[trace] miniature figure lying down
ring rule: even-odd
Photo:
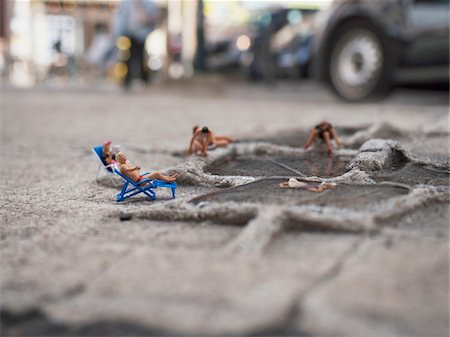
[[[154,172],[149,174],[143,175],[140,174],[139,171],[142,168],[138,166],[131,166],[127,160],[126,155],[120,151],[116,156],[116,160],[119,165],[121,173],[130,179],[135,182],[139,182],[147,178],[152,179],[150,180],[156,179],[164,181],[170,183],[176,181],[176,175],[166,176],[158,172]]]
[[[322,182],[322,183],[318,185],[310,184],[304,182],[298,181],[298,180],[294,178],[290,178],[288,182],[283,182],[279,184],[279,187],[284,188],[294,188],[303,189],[314,192],[321,192],[327,189],[334,188],[336,185],[336,183],[330,183]]]
[[[333,150],[331,140],[335,141],[337,146],[341,146],[342,144],[337,135],[332,125],[325,120],[318,124],[311,130],[309,138],[307,142],[304,147],[306,151],[314,142],[318,137],[327,144],[327,153],[332,155]]]
[[[189,155],[194,154],[198,154],[203,156],[207,156],[208,146],[225,146],[229,144],[234,141],[230,137],[224,136],[220,136],[216,135],[207,127],[199,128],[201,127],[197,125],[193,127],[193,133],[191,141],[189,146],[188,153]]]

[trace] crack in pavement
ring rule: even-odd
[[[347,264],[351,257],[355,255],[367,240],[366,235],[355,242],[344,252],[338,257],[336,259],[335,263],[326,271],[310,282],[306,287],[299,291],[298,296],[296,296],[291,305],[291,311],[296,314],[291,317],[291,320],[288,325],[289,329],[293,331],[305,331],[307,335],[308,333],[307,329],[302,328],[298,323],[303,311],[302,307],[308,296],[312,296],[314,292],[336,279],[342,274],[346,264]]]
[[[261,254],[263,250],[269,243],[274,236],[282,230],[283,224],[282,218],[283,210],[276,209],[272,207],[268,207],[263,209],[260,209],[256,217],[249,222],[236,238],[227,245],[224,251],[227,254],[237,253],[256,254]]]

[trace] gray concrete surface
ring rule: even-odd
[[[384,102],[368,104],[343,104],[313,83],[265,85],[230,84],[214,77],[188,84],[167,85],[128,95],[109,89],[50,90],[43,88],[24,90],[1,88],[2,140],[1,275],[2,336],[89,335],[93,336],[201,335],[407,336],[448,336],[449,261],[448,234],[449,212],[448,93],[399,89]],[[179,173],[178,199],[170,200],[169,191],[158,191],[157,203],[138,197],[121,204],[114,203],[118,191],[105,178],[95,181],[97,163],[89,149],[108,138],[121,145],[131,161],[147,169]],[[328,179],[339,183],[335,189],[319,194],[305,191],[278,189],[277,183],[297,174],[286,168],[303,171],[305,157],[320,158],[320,145],[306,155],[300,147],[309,128],[325,117],[339,129],[347,146],[332,158],[345,158],[345,164],[327,172],[327,165],[321,162],[302,179],[318,182]],[[207,125],[219,133],[231,135],[243,141],[224,150],[214,150],[208,159],[188,159],[181,155],[186,149],[193,124]],[[236,157],[247,161],[237,173],[222,163],[236,165]],[[131,221],[119,221],[122,212],[132,214]],[[216,165],[218,175],[209,174],[207,169]],[[366,140],[387,138],[400,143]],[[286,166],[274,169],[274,159]]]

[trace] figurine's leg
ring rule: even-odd
[[[314,128],[310,133],[308,140],[304,147],[305,150],[309,148],[313,143],[316,139],[318,135],[318,131]]]
[[[201,145],[202,149],[201,150],[201,155],[206,157],[207,156],[208,146],[208,142],[205,140]]]
[[[216,139],[215,139],[213,143],[215,145],[219,147],[223,147],[229,145],[230,142],[226,140]]]
[[[176,181],[176,175],[166,176],[158,172],[153,172],[153,173],[143,176],[145,178],[150,178],[151,180],[155,179],[162,180],[169,183]]]
[[[193,144],[192,151],[192,153],[197,154],[202,151],[203,148],[201,143],[197,140],[195,140]]]
[[[331,145],[330,135],[328,131],[324,131],[323,134],[323,136],[327,146],[327,152],[328,154],[332,154],[333,152],[332,143]]]
[[[333,127],[330,131],[331,134],[333,138],[334,139],[337,146],[342,146],[342,142],[341,141],[338,137]]]
[[[213,143],[217,146],[225,146],[233,142],[233,141],[230,137],[222,136],[214,136],[214,140]]]

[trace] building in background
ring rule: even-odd
[[[9,56],[10,32],[10,22],[12,15],[12,9],[14,4],[13,0],[7,0],[5,1],[0,1],[0,81],[7,75],[7,65],[9,61]]]
[[[112,68],[112,77],[121,75],[113,70],[121,68],[114,67],[114,63],[120,62],[126,53],[121,52],[117,45],[117,37],[113,36],[113,25],[120,1],[114,0],[23,0],[19,1],[7,0],[2,2],[2,36],[11,36],[11,44],[9,50],[12,58],[9,66],[11,71],[10,81],[19,86],[29,86],[48,78],[55,74],[81,81],[86,68],[89,64],[98,66],[101,58],[105,56],[102,67],[107,75]],[[195,51],[195,36],[197,0],[190,1],[174,0],[155,0],[161,11],[161,16],[158,26],[148,38],[147,46],[149,67],[154,71],[161,71],[176,78],[192,74],[192,61]],[[10,9],[10,24],[4,19],[7,15],[6,7]]]
[[[30,86],[42,81],[60,80],[64,82],[82,83],[95,79],[111,78],[116,80],[124,77],[126,60],[129,54],[125,40],[113,35],[113,26],[120,0],[1,0],[1,41],[9,41],[0,45],[8,47],[10,58],[3,62],[3,68],[8,68],[8,79],[17,86]],[[149,35],[146,42],[146,65],[157,79],[190,77],[194,72],[194,57],[198,55],[200,46],[204,64],[207,70],[214,70],[231,65],[241,67],[243,58],[252,46],[252,34],[250,23],[252,17],[264,17],[260,13],[276,7],[284,7],[288,8],[297,6],[318,8],[328,6],[331,0],[299,0],[273,1],[229,0],[223,1],[201,0],[154,0],[160,9],[161,16],[156,27]],[[202,39],[199,39],[199,32],[203,32]],[[203,8],[200,14],[198,8]]]

